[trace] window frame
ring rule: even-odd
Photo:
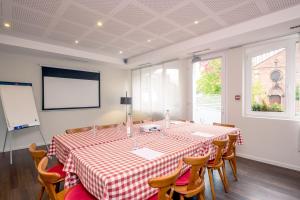
[[[251,45],[246,46],[244,50],[244,97],[244,116],[249,117],[265,118],[278,119],[283,119],[288,120],[296,118],[295,103],[295,83],[296,79],[295,72],[295,54],[296,42],[299,38],[294,35],[283,38],[271,40],[266,42],[262,42]],[[252,87],[252,66],[251,59],[254,57],[273,50],[279,49],[284,47],[286,51],[286,57],[285,80],[285,103],[284,108],[286,109],[282,112],[270,112],[256,111],[252,111],[251,107]]]

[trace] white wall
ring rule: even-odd
[[[56,57],[41,55],[33,55],[21,53],[6,53],[0,50],[0,81],[25,82],[29,82],[33,83],[34,93],[40,118],[42,131],[44,134],[47,142],[50,142],[53,135],[59,134],[63,133],[65,129],[70,128],[86,126],[91,125],[95,122],[99,124],[104,124],[122,122],[125,118],[125,107],[120,104],[120,97],[125,95],[126,90],[130,91],[130,74],[129,70],[124,70],[112,67],[104,64],[102,65],[85,62],[74,61]],[[65,67],[90,71],[101,71],[101,109],[86,109],[47,111],[42,111],[41,108],[42,99],[41,95],[42,91],[41,82],[41,70],[39,64],[44,64],[50,66]],[[13,145],[16,149],[28,147],[30,143],[34,142],[38,144],[42,144],[42,139],[36,128],[29,128],[21,131],[13,136]],[[2,108],[0,108],[0,144],[1,152],[6,129]],[[8,150],[8,145],[6,145],[6,150]]]
[[[226,51],[226,62],[228,78],[228,87],[227,91],[228,99],[228,122],[234,124],[241,129],[244,140],[244,145],[238,147],[238,154],[243,157],[276,165],[297,170],[300,170],[300,152],[298,152],[298,138],[300,122],[285,120],[254,118],[243,117],[242,112],[243,108],[242,105],[242,101],[234,101],[234,95],[242,95],[243,85],[243,52],[242,48],[237,48]]]

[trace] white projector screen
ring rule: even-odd
[[[100,75],[99,73],[79,71],[77,70],[60,69],[56,68],[42,67],[43,81],[43,110],[65,109],[88,108],[96,108],[100,107]]]

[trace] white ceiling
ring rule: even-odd
[[[0,33],[34,40],[72,48],[116,57],[127,58],[138,55],[167,46],[242,22],[283,9],[300,4],[300,0],[0,0]],[[3,22],[10,22],[13,26],[8,29],[3,26]],[[101,21],[103,25],[101,28],[96,26],[97,21]],[[79,44],[74,43],[75,40],[79,40]],[[199,24],[193,24],[196,19]],[[125,52],[120,56],[119,51]]]

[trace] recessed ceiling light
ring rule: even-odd
[[[123,51],[119,51],[119,54],[123,54]]]
[[[151,39],[148,39],[147,42],[150,43],[151,41]]]
[[[97,25],[99,27],[103,26],[103,24],[100,20],[99,22],[98,20]]]
[[[75,40],[75,44],[78,44],[80,42],[77,40]]]
[[[198,24],[200,22],[196,20],[195,22],[194,20],[194,24]]]
[[[11,24],[7,22],[5,22],[4,25],[4,27],[9,28],[11,27]]]

